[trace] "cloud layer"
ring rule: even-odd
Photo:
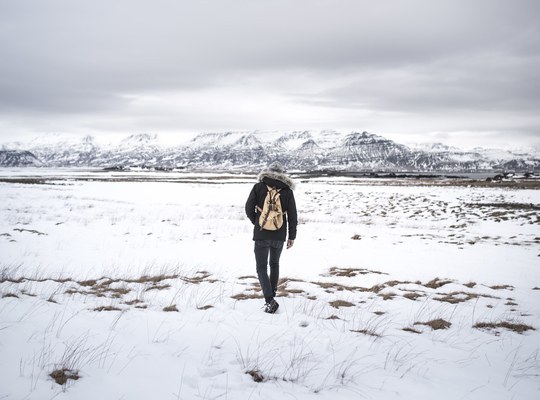
[[[134,131],[174,132],[239,129],[371,129],[380,134],[415,140],[439,135],[473,145],[474,137],[496,144],[511,137],[517,143],[538,144],[540,119],[540,3],[535,0],[502,1],[496,0],[391,1],[325,0],[226,0],[214,1],[132,0],[87,2],[10,0],[0,2],[0,134],[55,131],[102,133]]]

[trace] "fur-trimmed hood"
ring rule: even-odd
[[[264,169],[258,176],[258,181],[262,182],[264,178],[267,178],[279,181],[283,183],[287,186],[292,190],[294,190],[295,186],[295,182],[291,179],[291,177],[283,172],[273,171],[275,170]]]

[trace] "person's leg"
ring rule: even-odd
[[[261,288],[266,301],[267,303],[273,299],[273,293],[267,269],[268,265],[268,258],[270,250],[270,241],[266,241],[255,241],[254,251],[255,255],[257,273]]]
[[[270,282],[272,290],[273,296],[275,297],[277,290],[279,279],[279,262],[281,253],[283,248],[284,242],[280,241],[272,241],[270,249]]]

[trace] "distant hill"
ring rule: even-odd
[[[328,130],[317,132],[310,131],[280,132],[225,132],[200,134],[186,144],[174,146],[163,145],[156,134],[134,134],[116,144],[100,145],[90,136],[79,138],[58,136],[37,138],[27,143],[4,143],[0,156],[0,166],[8,167],[21,166],[123,168],[133,167],[229,170],[256,170],[274,160],[279,160],[291,170],[311,171],[318,170],[365,171],[379,170],[386,171],[441,171],[452,172],[475,171],[540,171],[540,157],[534,153],[477,148],[472,151],[465,151],[439,143],[409,147],[377,135],[366,132],[342,133]]]

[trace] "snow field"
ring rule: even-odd
[[[264,315],[254,265],[251,227],[242,210],[253,181],[182,183],[154,182],[91,182],[58,180],[46,185],[0,184],[0,398],[106,398],[215,399],[352,398],[481,399],[534,398],[540,391],[540,361],[539,356],[540,300],[538,211],[524,205],[540,205],[539,191],[478,188],[397,186],[374,186],[362,181],[330,179],[301,181],[296,192],[300,221],[295,247],[283,251],[278,315]],[[59,386],[48,374],[63,368],[77,372],[80,378]],[[503,322],[533,328],[519,333],[505,327],[474,328],[478,322]],[[451,324],[444,330],[432,322],[440,320]]]

